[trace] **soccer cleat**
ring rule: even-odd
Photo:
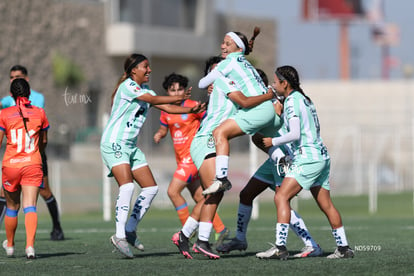
[[[210,246],[209,242],[207,241],[202,241],[198,239],[194,245],[193,248],[194,252],[202,254],[210,259],[219,259],[220,257],[220,256],[214,253]]]
[[[333,259],[348,258],[352,258],[354,257],[354,253],[353,250],[350,249],[349,246],[343,246],[345,247],[338,246],[334,252],[326,257],[329,259]]]
[[[181,254],[187,259],[193,259],[189,251],[189,240],[181,231],[176,233],[175,233],[172,238],[173,243],[177,246]]]
[[[313,257],[322,256],[323,252],[323,251],[319,246],[315,247],[310,246],[306,246],[298,253],[293,256],[295,258]]]
[[[122,254],[126,257],[129,258],[133,258],[133,254],[130,248],[128,243],[125,238],[117,238],[115,234],[111,236],[110,240],[114,247]]]
[[[9,257],[13,257],[14,255],[14,246],[7,246],[8,241],[6,240],[4,240],[2,245],[6,252],[6,255]]]
[[[256,257],[262,259],[274,259],[287,260],[289,253],[286,248],[286,246],[278,246],[271,243],[269,243],[272,247],[269,249],[263,252],[260,252],[256,254]]]
[[[64,235],[62,229],[54,228],[50,234],[51,238],[51,240],[56,241],[60,241],[64,240]]]
[[[216,247],[216,250],[221,253],[228,253],[234,250],[246,251],[244,250],[246,250],[248,246],[247,241],[244,241],[238,240],[235,236],[230,242],[226,243],[224,243]]]
[[[35,249],[31,246],[27,247],[25,250],[26,254],[26,258],[29,259],[35,259],[36,257],[35,253]]]
[[[129,244],[141,251],[144,251],[144,246],[140,241],[137,236],[136,232],[127,232],[126,230],[126,239]]]
[[[232,188],[232,184],[230,182],[227,178],[228,177],[224,177],[222,178],[218,178],[214,179],[212,184],[206,189],[201,193],[204,195],[214,194],[216,193],[229,190]]]
[[[215,246],[217,247],[221,245],[224,241],[224,240],[228,239],[228,238],[230,235],[230,230],[227,228],[225,228],[222,232],[218,233],[216,233],[216,241]]]

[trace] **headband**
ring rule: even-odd
[[[282,81],[287,79],[276,70],[275,73],[279,80]]]
[[[243,50],[243,54],[244,53],[246,49],[244,44],[240,37],[235,33],[233,32],[229,32],[225,35],[230,36],[237,46]]]
[[[137,55],[137,56],[134,62],[129,66],[125,72],[126,73],[129,75],[132,69],[138,65],[140,63],[145,60],[147,60],[147,58],[143,55]]]

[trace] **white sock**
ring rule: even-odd
[[[194,231],[198,228],[199,224],[199,222],[192,217],[190,215],[183,226],[182,230],[181,230],[184,235],[188,238],[191,236]]]
[[[347,237],[346,239],[345,231],[343,226],[340,227],[336,229],[332,229],[332,232],[333,236],[335,239],[337,246],[348,246]]]
[[[121,185],[119,188],[119,192],[118,197],[116,203],[116,209],[115,207],[116,212],[115,216],[116,220],[116,237],[119,238],[125,238],[125,225],[128,217],[129,209],[130,202],[134,191],[134,184],[132,183],[126,183],[128,184]]]
[[[246,241],[246,237],[248,224],[251,217],[252,210],[252,206],[245,205],[241,203],[240,202],[238,209],[238,214],[237,227],[236,238],[241,241]]]
[[[126,231],[131,232],[136,232],[136,231],[138,224],[146,213],[150,206],[152,201],[156,195],[158,191],[158,186],[152,186],[148,187],[142,188],[141,192],[137,198],[132,211],[129,219],[126,226]]]
[[[317,243],[314,241],[309,232],[302,218],[293,210],[291,210],[290,228],[292,229],[299,238],[301,238],[305,245],[306,246],[318,247]]]
[[[289,228],[289,224],[285,223],[277,223],[276,226],[276,245],[279,246],[286,246],[287,242],[288,232]]]
[[[198,239],[202,241],[209,241],[209,239],[212,229],[213,225],[212,222],[200,222],[199,225],[199,230]]]
[[[228,166],[229,160],[229,156],[225,155],[217,155],[216,158],[216,177],[219,178],[227,177]]]

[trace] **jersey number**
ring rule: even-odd
[[[11,132],[11,137],[12,143],[17,145],[17,153],[19,153],[23,151],[27,153],[33,152],[35,149],[35,144],[34,146],[35,139],[33,138],[29,138],[36,132],[33,130],[31,130],[27,133],[22,130],[24,129],[12,129]],[[25,140],[24,149],[23,148],[23,136],[25,133],[25,137],[26,136],[24,140]]]

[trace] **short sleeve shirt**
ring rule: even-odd
[[[172,138],[173,144],[175,151],[177,164],[178,163],[188,160],[189,161],[191,160],[190,149],[191,143],[195,134],[198,130],[200,125],[201,120],[205,114],[205,112],[200,113],[178,114],[170,114],[164,111],[161,111],[160,121],[161,125],[166,126],[169,130]],[[197,102],[189,99],[183,102],[181,106],[188,107],[193,107],[197,105]]]
[[[4,131],[7,138],[6,150],[3,159],[3,167],[19,168],[31,165],[42,164],[42,161],[38,146],[40,131],[46,131],[49,127],[49,122],[43,109],[35,106],[32,106],[28,112],[29,116],[29,120],[26,120],[26,128],[23,122],[23,119],[18,109],[19,108],[15,106],[14,106],[1,110],[0,117],[0,130]]]
[[[143,88],[130,78],[129,78],[120,84],[115,95],[109,120],[105,128],[101,139],[101,143],[119,143],[131,147],[136,147],[138,136],[143,125],[146,119],[150,104],[144,101],[138,100],[137,97],[147,93],[156,96],[155,92],[147,88]]]

